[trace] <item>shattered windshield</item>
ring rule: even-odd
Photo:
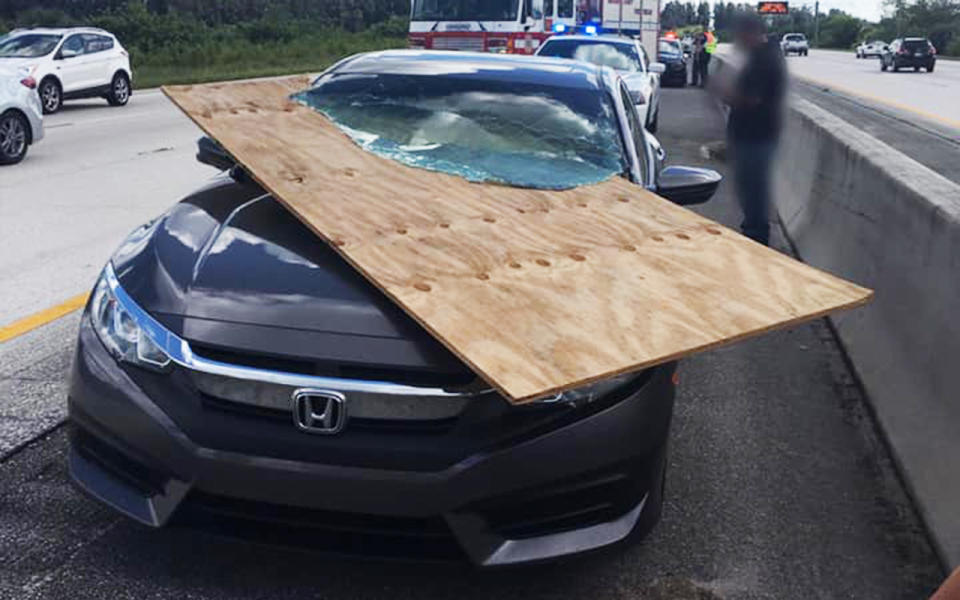
[[[568,88],[452,77],[346,73],[293,97],[325,114],[367,150],[408,165],[459,175],[473,181],[499,182],[522,187],[564,189],[599,182],[626,170],[614,110],[607,95],[595,89]]]

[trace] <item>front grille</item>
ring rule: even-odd
[[[200,529],[213,533],[272,545],[297,547],[325,553],[409,560],[465,560],[465,555],[442,518],[405,518],[319,510],[231,498],[194,491],[188,496],[175,515],[173,524]]]
[[[438,36],[433,38],[432,48],[438,50],[469,51],[483,52],[484,48],[484,39],[480,36]]]
[[[623,464],[539,488],[532,488],[487,501],[467,508],[467,512],[474,512],[480,515],[491,529],[507,539],[519,539],[547,535],[586,527],[614,520],[632,509],[641,498],[645,490],[645,482],[636,475],[639,464],[635,462]]]
[[[358,418],[354,417],[349,420],[347,426],[352,430],[394,433],[441,434],[448,432],[456,425],[457,417],[442,419],[378,419]],[[292,411],[241,403],[217,397],[200,391],[204,408],[211,410],[252,418],[278,421],[288,424],[292,423]]]

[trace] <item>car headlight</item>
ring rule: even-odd
[[[632,90],[629,92],[632,100],[635,105],[641,105],[646,104],[646,99],[642,91],[636,90]]]
[[[142,309],[132,304],[123,292],[124,301],[117,296],[119,287],[112,265],[108,263],[95,287],[90,307],[90,318],[97,335],[107,349],[117,360],[154,370],[165,370],[171,362],[170,357],[154,339],[156,326],[141,318]]]
[[[30,65],[23,65],[19,67],[17,71],[17,75],[21,77],[30,77],[34,75],[38,67],[35,63]]]
[[[615,376],[598,382],[534,400],[533,404],[571,404],[579,407],[606,396],[636,378],[636,372],[623,375]]]

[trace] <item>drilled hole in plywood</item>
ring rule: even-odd
[[[478,274],[477,273],[477,278],[481,280],[489,280],[490,278],[489,274],[485,273],[486,272],[482,272]]]
[[[582,208],[586,208],[588,206],[586,202],[580,202],[579,201],[578,206]]]
[[[397,230],[396,228],[396,233],[401,234],[399,235],[404,235],[407,233],[407,229],[403,228],[398,228]]]
[[[570,258],[574,260],[575,261],[581,262],[586,260],[586,258],[583,254],[575,253],[570,255]]]
[[[488,217],[484,217],[483,220],[488,223],[495,223],[496,221],[496,219],[492,217],[486,216]]]
[[[517,208],[516,211],[521,214],[525,214],[526,212],[526,210],[522,208]]]
[[[656,235],[651,238],[655,241],[660,242],[664,241],[664,238],[662,236]]]
[[[336,246],[341,247],[345,245],[345,240],[337,238],[333,240],[333,244]]]
[[[629,198],[625,197],[619,197],[618,200],[620,202],[625,203],[629,202]]]
[[[717,229],[709,227],[706,229],[708,233],[715,235],[721,235],[722,232],[718,229]]]
[[[508,265],[512,268],[516,269],[520,269],[522,266],[520,263],[516,262],[512,262]]]
[[[637,250],[636,246],[635,246],[631,244],[627,244],[622,248],[626,251],[630,252],[634,252]]]
[[[677,232],[676,237],[683,240],[688,240],[690,239],[689,235],[688,235],[684,233],[678,233]]]
[[[419,282],[415,284],[414,285],[415,288],[420,291],[427,292],[431,291],[431,286],[425,283]]]
[[[444,228],[448,228],[450,227],[450,223],[445,222],[441,222],[439,225],[439,227]]]
[[[550,262],[548,260],[540,258],[535,261],[538,265],[545,267],[550,266]]]

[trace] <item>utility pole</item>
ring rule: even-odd
[[[619,0],[619,9],[618,32],[618,36],[622,35],[623,11],[623,5],[625,0]]]
[[[819,0],[815,1],[815,12],[814,35],[814,47],[819,49]]]

